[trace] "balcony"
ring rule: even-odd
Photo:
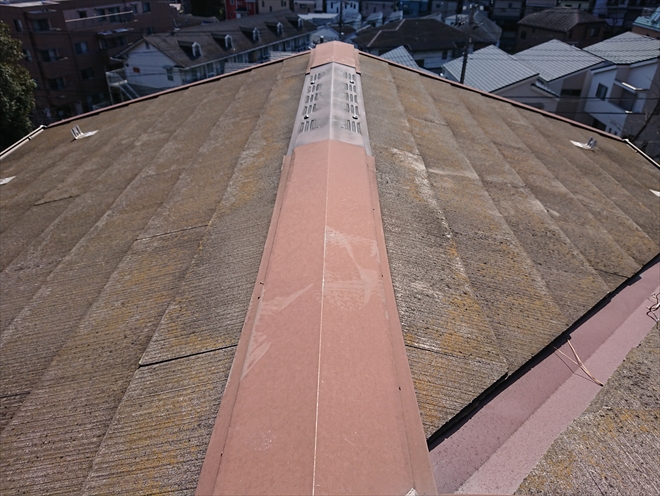
[[[91,17],[67,20],[66,24],[69,31],[91,30],[104,27],[109,28],[114,24],[129,23],[135,22],[135,15],[133,11],[125,11],[127,12],[114,13]]]

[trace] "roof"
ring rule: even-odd
[[[497,44],[501,36],[502,30],[496,23],[489,19],[486,13],[482,11],[477,11],[474,15],[474,23],[470,27],[468,14],[460,14],[446,17],[443,21],[442,14],[438,13],[429,15],[428,18],[435,18],[449,25],[454,26],[465,33],[470,35],[474,40],[478,40],[482,42]]]
[[[633,26],[637,26],[657,31],[660,31],[660,7],[657,7],[653,12],[649,8],[649,12],[645,12],[641,15],[633,22]]]
[[[279,11],[271,13],[262,14],[210,24],[206,24],[181,29],[171,33],[162,33],[145,36],[143,40],[151,44],[181,67],[189,67],[228,57],[264,46],[280,42],[312,33],[317,29],[315,25],[305,20],[302,28],[297,27],[299,17],[294,14]],[[194,42],[199,43],[201,50],[201,56],[194,57],[191,50],[186,50],[186,46],[191,46]],[[225,35],[230,35],[232,39],[232,45],[228,48],[224,42]],[[259,30],[259,39],[255,41],[252,35],[253,28]],[[282,25],[282,31],[279,35],[276,27],[278,23]],[[129,53],[135,47],[131,47],[122,53]]]
[[[412,52],[420,52],[455,48],[459,44],[465,44],[464,34],[459,30],[434,19],[404,19],[398,22],[388,23],[380,27],[361,30],[359,34],[353,41],[358,47],[367,50],[390,50],[402,45],[406,47]]]
[[[591,14],[584,10],[576,8],[556,7],[527,15],[517,23],[520,25],[538,28],[552,31],[567,32],[580,24],[605,24],[605,20]]]
[[[2,486],[5,490],[115,493],[192,492],[195,488],[255,287],[275,205],[282,166],[294,125],[301,117],[298,106],[311,56],[307,53],[176,89],[51,126],[0,161],[0,178],[16,177],[0,187],[1,326],[0,382],[3,412],[0,457]],[[392,287],[424,432],[429,438],[467,410],[488,389],[519,368],[658,253],[657,197],[648,189],[660,190],[660,171],[620,139],[566,120],[363,54],[359,60],[364,105]],[[71,140],[70,126],[99,132],[84,140]],[[595,135],[599,144],[592,150],[577,148],[569,140],[585,141]],[[268,439],[255,434],[255,447],[266,447]],[[336,301],[351,308],[354,297]]]
[[[486,92],[494,92],[538,75],[538,71],[531,68],[495,46],[491,45],[476,51],[468,56],[465,78],[465,84]],[[451,75],[452,80],[460,81],[463,59],[459,58],[449,62],[443,66],[444,70]]]
[[[632,350],[584,413],[571,424],[558,438],[521,485],[516,494],[568,494],[574,492],[594,494],[613,492],[624,486],[631,493],[643,494],[654,490],[658,483],[658,467],[653,461],[657,456],[660,433],[658,418],[658,402],[660,390],[658,379],[658,357],[660,353],[660,331],[657,324],[639,346]],[[634,474],[625,470],[625,466],[635,466]],[[593,474],[608,474],[605,479]]]
[[[516,59],[533,69],[539,72],[541,78],[548,82],[603,63],[603,59],[578,48],[567,44],[558,40],[551,40],[544,43],[520,52],[515,55]]]
[[[587,47],[584,50],[605,60],[617,65],[628,65],[660,58],[660,40],[646,36],[630,32],[626,32],[609,39]]]

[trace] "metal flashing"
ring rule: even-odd
[[[370,154],[360,87],[360,77],[354,67],[321,58],[325,63],[313,66],[306,75],[289,149],[285,159],[274,212],[255,288],[199,480],[196,494],[408,494],[413,487],[418,495],[437,494],[400,325],[388,263],[379,204],[374,161]],[[331,54],[340,53],[340,60],[346,60],[346,49],[328,44]]]

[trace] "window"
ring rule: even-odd
[[[49,88],[52,90],[56,90],[61,89],[65,87],[65,81],[63,77],[57,77],[59,78],[49,79],[47,80]]]
[[[233,40],[231,36],[232,35],[226,35],[225,38],[225,48],[229,49],[233,48]]]
[[[115,23],[116,23],[120,22],[120,18],[119,13],[120,12],[119,7],[110,7],[112,8],[108,8],[108,13],[110,16],[110,22]]]
[[[99,9],[95,9],[95,15],[100,17],[105,16],[105,9],[101,8]],[[106,19],[102,19],[99,21],[103,21]]]
[[[43,62],[54,62],[58,60],[58,54],[56,49],[47,49],[45,50],[40,50],[40,52],[41,58]]]
[[[252,40],[256,42],[260,40],[260,34],[258,29],[256,28],[254,28],[252,34]]]
[[[121,36],[116,39],[116,46],[126,46],[127,44],[127,37],[125,36]]]
[[[24,52],[25,59],[27,62],[31,62],[32,60],[32,56],[29,50],[25,49],[23,49],[23,54]]]
[[[87,68],[80,71],[82,80],[89,80],[94,78],[94,73],[93,68]]]
[[[171,68],[166,68],[167,78],[167,80],[172,81],[174,80],[173,75],[173,69]]]
[[[562,89],[560,94],[562,95],[560,96],[566,96],[579,97],[581,93],[581,89]]]
[[[142,11],[143,13],[147,13],[151,11],[150,4],[150,2],[143,2],[142,5]]]
[[[87,18],[87,11],[85,10],[79,10],[78,13],[79,18]]]
[[[192,57],[195,58],[200,57],[201,55],[201,48],[199,44],[200,43],[194,42],[192,45],[191,50],[192,48]]]
[[[607,94],[608,88],[604,85],[599,83],[596,92],[596,97],[602,100],[605,100]]]
[[[77,42],[79,43],[75,43],[74,48],[75,46],[75,53],[79,55],[88,53],[88,46],[86,42]]]
[[[37,19],[31,21],[32,27],[34,31],[49,31],[50,29],[50,24],[48,20],[49,19]]]
[[[279,37],[280,36],[283,34],[283,26],[282,24],[278,22],[276,26],[276,33]]]
[[[146,34],[149,35],[154,34],[154,28],[151,26],[150,26],[146,28]]]
[[[132,69],[134,73],[138,73],[142,72],[139,70],[141,69],[137,67],[133,67],[133,69]]]
[[[131,5],[131,9],[134,14],[138,14],[138,4],[136,3],[132,3]]]
[[[145,49],[150,50],[151,46],[150,43],[149,43],[145,41]]]
[[[589,33],[589,37],[597,37],[600,33],[600,27],[593,27],[595,28],[590,28]]]
[[[261,5],[262,3],[262,8],[265,7],[265,2],[266,1],[262,0]]]
[[[521,31],[520,38],[523,40],[525,40],[527,36],[527,32],[525,31]]]
[[[15,27],[18,32],[23,32],[24,28],[23,27],[22,21],[19,19],[14,19],[14,23]]]

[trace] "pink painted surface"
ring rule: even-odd
[[[373,170],[363,147],[331,141],[297,147],[290,162],[275,228],[271,230],[272,246],[255,303],[248,316],[198,488],[198,494],[406,494],[413,486],[419,494],[435,494],[432,472],[399,327],[388,270],[380,254],[384,248],[379,213],[372,202],[377,200]]]
[[[359,52],[350,44],[337,41],[317,45],[315,49],[311,52],[310,60],[307,72],[311,69],[331,62],[335,62],[355,68],[357,73],[360,73],[359,58],[358,59]]]
[[[432,450],[431,457],[435,478],[440,491],[447,493],[511,494],[518,486],[560,433],[585,410],[600,388],[576,366],[556,351],[528,372],[487,404],[459,429]],[[625,288],[597,313],[572,332],[571,342],[590,372],[603,383],[607,380],[632,348],[638,345],[654,324],[645,313],[649,295],[660,290],[660,265],[656,264],[645,271],[640,280]],[[573,359],[571,348],[566,344],[559,349]]]

